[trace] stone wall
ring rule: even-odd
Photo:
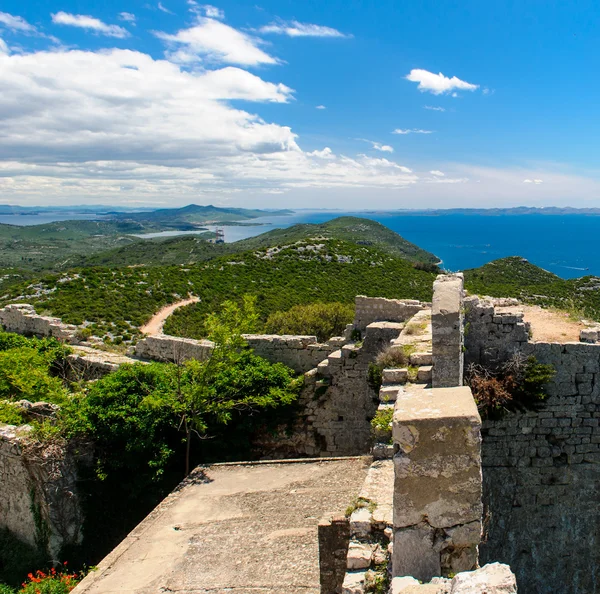
[[[60,550],[64,545],[77,544],[81,541],[82,518],[77,492],[76,458],[72,449],[54,444],[29,444],[26,438],[30,426],[18,427],[0,424],[0,483],[2,490],[0,501],[0,527],[9,529],[15,536],[33,546],[44,548],[52,560],[58,562]]]
[[[465,365],[472,363],[493,367],[506,360],[514,353],[523,349],[529,338],[529,325],[523,321],[523,313],[496,307],[492,301],[468,296],[464,301],[465,311],[465,336],[464,340],[465,352]]]
[[[37,315],[33,306],[28,304],[11,304],[0,310],[0,324],[6,331],[29,336],[53,337],[68,342],[76,342],[76,338],[77,326],[65,324],[58,318]]]
[[[410,576],[426,582],[435,577],[475,569],[478,564],[477,548],[481,538],[482,492],[480,445],[480,418],[470,390],[466,387],[435,388],[411,387],[396,401],[393,418],[394,462],[395,475],[394,494],[394,513],[393,576]]]
[[[314,368],[331,353],[339,348],[339,344],[318,343],[316,336],[294,335],[263,335],[249,334],[244,336],[249,346],[258,355],[274,363],[279,362],[284,363],[298,373],[304,373]],[[135,352],[138,357],[149,360],[168,361],[183,361],[189,359],[205,360],[213,349],[213,343],[207,340],[197,340],[180,338],[164,335],[147,336],[137,343]]]
[[[401,324],[381,322],[370,324],[367,328],[362,345],[348,344],[333,352],[314,369],[305,374],[305,386],[298,404],[300,410],[293,428],[286,427],[276,436],[265,435],[256,444],[266,457],[325,456],[340,456],[364,454],[369,452],[372,442],[371,420],[375,414],[379,403],[379,393],[368,383],[368,369],[378,352],[398,336],[402,328]]]
[[[573,343],[564,344],[526,343],[520,347],[525,355],[534,355],[539,362],[553,365],[557,372],[547,389],[548,397],[537,410],[511,414],[500,420],[485,422],[483,430],[483,457],[484,497],[488,530],[487,539],[481,550],[482,561],[499,560],[510,564],[525,592],[570,594],[599,591],[600,584],[600,506],[600,345]]]
[[[370,323],[383,321],[396,322],[403,322],[409,319],[418,311],[430,305],[414,300],[404,300],[390,299],[375,297],[369,297],[358,295],[355,299],[355,314],[354,327],[363,332]]]
[[[433,387],[448,387],[463,386],[463,307],[464,279],[461,273],[453,275],[439,275],[433,285],[433,299],[431,316],[432,332],[432,355],[433,359],[432,380]]]

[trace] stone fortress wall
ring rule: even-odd
[[[29,427],[18,428],[0,424],[0,527],[8,529],[26,543],[45,550],[53,561],[60,561],[59,555],[62,546],[81,543],[82,535],[83,517],[77,493],[77,460],[82,461],[90,452],[81,452],[76,455],[68,447],[62,448],[50,444],[35,446],[27,443],[26,437]]]
[[[597,528],[600,521],[600,350],[600,344],[571,343],[561,344],[528,341],[528,328],[521,315],[504,312],[489,301],[469,297],[466,301],[465,361],[494,367],[517,353],[536,357],[538,362],[552,365],[557,373],[547,387],[548,397],[534,410],[508,414],[499,420],[486,420],[483,425],[483,470],[487,533],[481,552],[482,560],[499,560],[510,564],[525,591],[543,594],[559,591],[566,594],[598,591],[600,578],[600,533]]]

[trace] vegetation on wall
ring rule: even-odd
[[[269,314],[263,330],[269,334],[316,335],[319,341],[325,341],[332,337],[342,335],[347,325],[353,322],[354,316],[354,308],[353,304],[335,303],[318,303],[295,306],[286,311]]]
[[[465,383],[470,386],[482,418],[498,419],[508,412],[521,411],[535,409],[546,397],[545,386],[554,376],[556,371],[553,366],[539,363],[534,357],[526,357],[521,353],[517,353],[495,370],[478,364],[472,364],[467,368],[465,376]]]

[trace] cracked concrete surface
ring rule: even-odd
[[[362,487],[371,459],[359,458],[210,466],[197,468],[187,481],[168,497],[74,590],[74,594],[153,594],[167,592],[190,594],[237,592],[280,594],[316,594],[320,593],[317,530],[318,520],[326,513],[343,511]]]

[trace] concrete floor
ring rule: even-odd
[[[341,460],[318,460],[261,464],[219,465],[197,468],[186,482],[162,503],[74,590],[74,594],[143,594],[173,592],[184,594],[223,593],[318,594],[320,590],[318,557],[317,526],[320,517],[329,512],[342,512],[359,493],[368,470],[369,458],[348,458]]]

